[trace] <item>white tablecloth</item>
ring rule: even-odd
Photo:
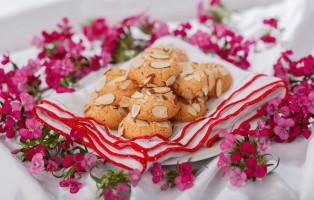
[[[280,157],[281,162],[275,173],[255,183],[245,184],[241,189],[231,186],[227,177],[220,178],[221,171],[216,167],[217,157],[192,164],[196,166],[203,165],[207,166],[196,179],[194,187],[184,192],[180,192],[176,189],[165,192],[160,192],[160,186],[152,183],[150,173],[145,173],[138,187],[132,189],[131,199],[242,199],[314,199],[314,142],[312,137],[307,140],[301,137],[292,143],[286,144],[273,143],[268,151],[273,155],[273,163]],[[18,9],[12,9],[17,0],[8,1],[0,0],[0,13],[6,9],[6,14],[0,15],[0,52],[15,51],[12,55],[21,65],[26,62],[25,58],[34,56],[34,49],[22,50],[28,47],[31,37],[42,29],[50,29],[65,15],[69,16],[72,22],[77,25],[85,19],[100,15],[108,17],[112,23],[128,15],[135,14],[149,6],[153,17],[168,21],[192,19],[196,17],[196,0],[163,0],[138,0],[134,1],[126,0],[85,0],[47,1],[35,7],[24,2],[24,6],[19,4]],[[232,22],[239,32],[248,38],[258,35],[263,28],[262,19],[273,17],[279,17],[279,26],[285,30],[281,35],[279,45],[260,53],[252,53],[249,58],[252,65],[250,70],[260,73],[273,74],[272,66],[282,50],[293,49],[297,58],[314,52],[314,0],[288,0],[284,1],[262,0],[249,1],[241,0],[226,0],[227,7],[238,9],[242,11],[233,15]],[[11,155],[10,151],[17,147],[16,142],[0,137],[0,199],[8,200],[13,199],[92,199],[96,198],[96,185],[87,175],[82,178],[83,188],[76,194],[70,194],[67,188],[59,188],[59,180],[44,172],[35,177],[29,174],[26,164]],[[106,167],[114,168],[113,166],[107,165]],[[101,169],[95,173],[100,173]]]

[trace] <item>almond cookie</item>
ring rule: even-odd
[[[186,99],[192,99],[196,97],[202,97],[207,95],[208,93],[208,77],[204,71],[199,69],[198,66],[199,64],[195,62],[187,62],[183,63],[179,63],[180,70],[181,72],[179,76],[175,82],[172,87],[173,87],[174,93],[183,97]]]
[[[172,129],[172,125],[169,120],[158,122],[151,122],[143,120],[133,118],[130,112],[123,120],[119,126],[118,133],[118,134],[125,137],[126,138],[130,139],[134,137],[149,136],[154,134],[158,134],[164,137],[169,138],[172,134],[173,130]]]
[[[201,99],[200,97],[192,100],[187,100],[181,97],[178,97],[178,103],[180,107],[179,111],[171,120],[178,122],[183,122],[194,121],[194,120],[203,116],[204,116],[207,111],[206,104],[202,97]]]
[[[130,99],[130,97],[135,91],[139,91],[140,89],[136,83],[131,80],[130,81],[127,77],[127,71],[121,69],[117,67],[116,67],[104,73],[104,75],[97,81],[95,91],[92,95],[92,99],[101,98],[105,101],[106,101],[106,104],[109,104],[117,106],[128,107],[128,103]]]
[[[176,115],[179,109],[179,106],[177,102],[177,97],[173,93],[169,87],[158,87],[154,88],[145,88],[140,92],[135,92],[131,97],[129,108],[132,117],[139,119],[151,121],[163,121],[171,118]]]
[[[158,54],[171,56],[175,58],[177,62],[187,62],[189,61],[187,56],[184,50],[178,49],[179,48],[174,48],[174,46],[175,45],[171,44],[162,45],[164,44],[159,44],[154,47],[149,48],[145,49],[144,54]]]
[[[143,86],[152,87],[157,87],[168,86],[172,85],[175,81],[180,72],[176,59],[170,55],[162,54],[151,54],[143,53],[142,55],[133,59],[131,63],[130,69],[128,75],[129,79],[136,81],[139,85]]]
[[[203,63],[199,65],[199,68],[203,70],[208,76],[208,85],[209,83],[208,97],[220,97],[222,93],[229,89],[230,85],[231,85],[232,79],[231,75],[227,69],[223,65],[215,63]]]
[[[110,129],[117,130],[119,125],[119,124],[128,113],[128,112],[127,108],[123,108],[119,106],[105,105],[104,105],[96,99],[86,104],[84,108],[84,114],[86,117],[90,117],[94,118],[98,122],[106,124]]]

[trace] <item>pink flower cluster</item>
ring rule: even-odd
[[[270,144],[270,140],[266,137],[262,136],[259,129],[255,130],[250,130],[251,127],[249,123],[243,121],[238,128],[229,133],[226,129],[221,129],[219,132],[219,136],[224,138],[224,140],[221,144],[220,147],[222,151],[226,151],[224,153],[220,153],[219,158],[217,165],[218,167],[222,167],[223,169],[221,176],[224,177],[227,171],[231,168],[229,175],[231,184],[237,187],[241,187],[243,183],[248,180],[252,180],[254,181],[258,178],[262,178],[266,175],[267,171],[267,163],[268,161],[265,157],[265,151]],[[242,140],[236,139],[236,135],[239,135],[244,138]],[[228,160],[227,155],[229,158]]]
[[[184,162],[179,165],[178,164],[178,169],[168,172],[164,172],[162,168],[161,169],[161,164],[157,162],[156,161],[151,169],[152,179],[153,183],[157,184],[158,183],[164,179],[164,174],[166,174],[167,181],[168,182],[162,185],[161,186],[161,191],[167,191],[169,187],[173,187],[175,184],[179,190],[183,191],[192,187],[193,187],[195,178],[195,173],[197,172],[192,173],[192,167],[190,163],[186,162]],[[195,170],[198,171],[199,169]]]
[[[277,29],[277,27],[278,19],[274,18],[269,18],[271,19],[265,19],[263,20],[263,24],[264,24],[268,26],[269,26],[269,31],[268,29],[264,35],[261,35],[263,36],[259,39],[265,43],[276,43],[276,37],[274,37],[272,32]]]

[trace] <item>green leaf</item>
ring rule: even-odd
[[[90,175],[93,180],[97,183],[100,184],[101,183],[101,179],[100,179],[95,176],[90,172]]]

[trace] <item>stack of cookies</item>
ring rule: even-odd
[[[132,60],[129,72],[116,67],[108,71],[97,81],[95,91],[91,95],[93,100],[85,105],[84,115],[93,118],[98,122],[106,124],[111,129],[118,130],[118,134],[126,138],[130,138],[153,135],[157,133],[164,137],[168,138],[172,135],[173,129],[171,121],[176,122],[183,122],[192,121],[205,115],[207,110],[206,105],[206,99],[211,98],[220,97],[223,92],[227,90],[230,86],[232,78],[228,70],[222,65],[215,63],[203,63],[189,62],[184,50],[174,48],[173,44],[159,45],[155,47],[148,48],[138,57]]]

